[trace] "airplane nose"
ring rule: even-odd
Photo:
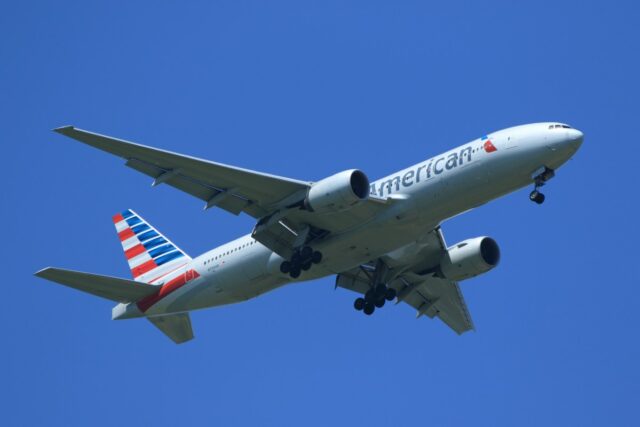
[[[570,141],[582,141],[584,136],[582,132],[576,129],[569,129],[567,132],[567,136]]]
[[[580,147],[582,143],[584,138],[584,134],[580,131],[576,129],[567,129],[567,139],[566,141],[568,146],[574,151],[575,151]]]

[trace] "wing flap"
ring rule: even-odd
[[[413,293],[411,298],[405,301],[412,306],[418,311],[418,315],[425,314],[431,317],[437,316],[446,324],[458,334],[474,329],[474,325],[461,292],[459,286],[456,282],[432,276],[422,282]]]
[[[103,298],[118,302],[133,302],[158,292],[158,287],[141,283],[134,281],[107,276],[62,269],[49,267],[35,273],[35,276],[48,280]]]
[[[194,338],[190,317],[188,313],[171,314],[171,315],[148,317],[150,322],[177,344],[181,344]]]

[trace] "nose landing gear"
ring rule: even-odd
[[[529,196],[530,200],[538,204],[542,204],[545,200],[545,195],[541,193],[538,189],[546,184],[546,182],[555,176],[554,170],[549,168],[545,166],[537,171],[533,175],[534,185],[534,189]]]

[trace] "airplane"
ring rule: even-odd
[[[127,208],[112,218],[132,275],[132,280],[51,267],[35,272],[36,276],[116,302],[111,319],[145,318],[177,344],[194,338],[189,311],[246,301],[284,285],[336,275],[335,286],[358,292],[353,308],[369,316],[389,302],[404,303],[415,308],[417,317],[439,318],[459,335],[475,328],[458,283],[494,269],[500,261],[500,248],[494,239],[483,235],[448,246],[440,226],[448,219],[533,183],[529,199],[539,205],[546,199],[540,188],[555,176],[555,171],[575,154],[583,142],[583,133],[565,123],[545,122],[512,127],[492,133],[370,183],[366,173],[356,169],[346,170],[312,183],[249,170],[136,144],[66,125],[53,131],[124,159],[127,166],[153,178],[152,186],[166,184],[204,201],[204,210],[216,207],[237,215],[244,212],[257,220],[253,231],[193,259],[134,211]]]

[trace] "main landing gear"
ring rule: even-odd
[[[388,288],[385,284],[380,284],[373,288],[369,289],[364,296],[364,298],[360,297],[354,301],[354,308],[359,311],[363,311],[367,315],[372,315],[376,308],[382,308],[386,301],[392,301],[396,296],[396,290],[392,288]]]
[[[554,170],[547,167],[543,167],[538,171],[534,175],[534,189],[529,196],[530,200],[538,204],[542,204],[545,200],[545,195],[538,191],[540,187],[544,186],[547,181],[554,177],[555,173]]]
[[[318,251],[314,251],[310,246],[305,246],[295,251],[290,261],[283,261],[280,266],[280,271],[285,274],[289,274],[291,278],[295,279],[299,277],[302,271],[306,271],[310,269],[312,265],[320,263],[322,259],[322,253]]]

